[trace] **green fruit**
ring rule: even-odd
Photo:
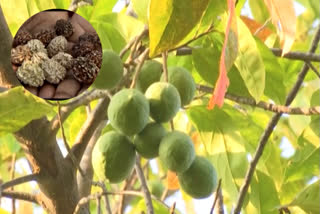
[[[138,89],[144,93],[147,89],[152,83],[160,81],[160,79],[162,71],[162,64],[154,60],[150,60],[145,62],[141,69],[136,86],[137,88]]]
[[[148,100],[150,104],[150,116],[157,122],[161,123],[170,121],[176,114],[178,112],[181,105],[180,100],[179,93],[175,87],[172,84],[163,82],[157,82],[155,83],[154,83],[149,87],[145,93],[145,95]]]
[[[156,196],[157,198],[161,198],[163,192],[165,188],[161,181],[159,180],[153,180],[149,182],[148,181],[148,186],[152,195]]]
[[[147,124],[149,120],[149,104],[146,98],[141,92],[136,89],[123,89],[115,94],[112,98],[109,105],[108,112],[108,117],[112,126],[116,129],[128,136],[136,134],[142,131]]]
[[[115,87],[120,81],[123,75],[123,65],[121,59],[117,54],[110,50],[104,50],[103,53],[103,58],[101,67],[100,71],[93,84],[93,87],[100,89],[111,89]]]
[[[211,163],[206,159],[207,158],[197,156],[194,161],[191,165],[189,169],[182,173],[178,174],[178,177],[179,183],[182,189],[188,194],[194,198],[205,198],[211,195],[216,187],[217,185],[217,175],[215,170]]]
[[[168,81],[176,87],[179,92],[181,100],[181,105],[183,106],[189,104],[192,100],[195,94],[196,89],[196,85],[194,80],[190,73],[185,68],[181,67],[169,67],[168,70]],[[164,73],[161,78],[162,82],[164,79]]]
[[[128,177],[132,171],[135,163],[135,149],[133,145],[129,139],[124,135],[115,131],[110,131],[100,137],[95,146],[92,153],[92,163],[94,171],[100,180],[108,179],[112,183],[117,183],[122,181]]]
[[[179,173],[186,171],[190,166],[194,160],[196,155],[195,156],[195,151],[193,143],[190,137],[184,133],[179,131],[172,131],[165,136],[161,141],[159,149],[159,155],[160,159],[166,168],[170,169],[172,171]]]
[[[141,156],[148,159],[154,158],[158,156],[158,152],[161,139],[166,135],[166,130],[162,125],[158,123],[152,122],[147,125],[141,132],[136,135],[133,142],[136,148],[136,149]]]

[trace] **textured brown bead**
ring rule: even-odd
[[[90,52],[84,56],[86,57],[86,58],[91,61],[95,64],[96,64],[98,68],[101,68],[102,60],[102,52],[100,51],[95,50],[95,51]]]
[[[99,69],[95,64],[84,57],[79,57],[73,60],[72,73],[75,79],[82,83],[84,83],[89,84],[93,82],[97,75],[99,71]]]
[[[84,42],[80,42],[73,46],[72,51],[72,56],[76,58],[76,57],[83,56],[84,56],[89,53],[93,51],[94,50],[95,50],[94,44],[88,41],[82,41]]]
[[[33,38],[32,34],[28,33],[30,32],[24,31],[18,31],[18,32],[15,36],[13,40],[13,47],[16,47],[20,45],[24,45]]]
[[[62,19],[58,19],[60,20],[57,20],[55,27],[55,31],[57,35],[62,35],[67,38],[71,36],[73,34],[74,30],[72,25],[70,21]]]
[[[55,36],[55,31],[51,30],[41,30],[41,31],[35,34],[35,38],[39,40],[46,46],[50,43],[50,42]]]
[[[11,50],[11,61],[13,64],[20,65],[22,64],[24,60],[30,60],[32,56],[32,54],[29,48],[25,45],[20,45]]]

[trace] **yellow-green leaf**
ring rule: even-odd
[[[207,7],[209,0],[202,0],[198,1],[190,0],[151,0],[149,8],[149,26],[150,48],[150,57],[154,56],[162,52],[173,48],[177,46],[182,39],[195,27],[200,20],[204,12]]]
[[[46,102],[42,99],[32,94],[26,90],[21,86],[9,90],[0,94],[0,135],[4,133],[16,132],[23,127],[32,120],[41,118],[42,117],[49,113],[53,110],[52,106]]]

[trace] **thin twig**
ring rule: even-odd
[[[99,90],[95,89],[90,91],[85,92],[79,96],[76,97],[69,102],[65,104],[60,104],[61,108],[60,113],[62,123],[64,122],[71,113],[75,109],[80,106],[85,105],[86,105],[92,101],[97,99],[104,98],[108,96],[108,91],[106,90]],[[59,118],[57,114],[51,121],[50,124],[52,132],[52,133],[56,134],[58,131],[60,126],[59,123]]]
[[[13,199],[13,198],[18,200],[22,200],[34,203],[39,204],[38,199],[36,195],[33,195],[29,193],[13,191],[3,191],[2,193],[2,197],[10,198]]]
[[[99,197],[95,200],[97,200],[97,214],[101,214],[101,197]]]
[[[262,101],[257,102],[253,99],[248,97],[244,97],[236,95],[230,94],[232,93],[227,93],[225,97],[226,99],[231,100],[240,104],[243,104],[252,106],[264,109],[264,110],[271,111],[277,113],[282,113],[296,115],[319,115],[320,113],[320,106],[316,106],[308,108],[309,107],[291,107],[273,104]],[[211,93],[213,89],[214,88],[210,87],[202,85],[197,85],[198,90],[203,91],[209,93]]]
[[[267,144],[268,140],[279,120],[282,114],[283,113],[276,113],[272,118],[264,132],[261,137],[257,148],[254,156],[252,160],[249,165],[245,178],[244,182],[241,187],[239,193],[233,214],[239,214],[249,187],[252,177],[254,173],[259,160],[263,153],[266,144]],[[305,63],[298,76],[298,78],[295,84],[287,96],[286,99],[285,105],[288,106],[290,105],[296,96],[300,88],[307,73],[309,68],[307,64]],[[318,46],[320,38],[320,26],[319,26],[310,48],[310,53],[314,53]]]
[[[219,194],[218,194],[221,188],[221,179],[219,179],[217,187],[215,194],[215,198],[213,202],[213,204],[210,211],[210,214],[213,214],[215,207],[219,197]]]
[[[317,69],[311,62],[307,61],[305,63],[310,67],[308,68],[312,68],[311,69],[318,77],[319,79],[320,77],[320,73]]]
[[[146,35],[148,34],[148,29],[146,26],[143,31],[138,35],[132,39],[132,40],[128,42],[126,46],[121,50],[119,55],[121,59],[122,58],[123,58],[127,51],[132,48],[133,45],[142,38]]]
[[[163,64],[163,68],[164,78],[165,82],[168,82],[168,70],[167,61],[167,57],[168,53],[166,51],[162,53]]]
[[[14,179],[2,184],[0,187],[0,191],[2,188],[2,190],[18,185],[28,182],[37,180],[38,173],[33,173],[35,174],[32,174],[24,176],[17,178]]]
[[[63,140],[63,142],[68,152],[68,154],[73,164],[79,171],[82,176],[85,176],[85,174],[81,168],[79,164],[79,162],[77,162],[76,158],[73,153],[70,147],[69,146],[65,136],[65,134],[63,126],[61,119],[61,108],[60,103],[61,102],[57,101],[58,109],[58,118],[61,131]]]
[[[160,199],[162,200],[160,201],[164,201],[166,198],[168,194],[169,190],[170,189],[166,188],[165,189],[162,194]]]
[[[264,24],[255,31],[254,36],[258,35],[269,23],[271,20],[271,18],[270,18],[266,20]]]
[[[131,83],[130,88],[134,88],[138,79],[139,75],[140,72],[145,60],[146,60],[147,57],[149,52],[149,48],[147,48],[141,55],[141,60],[138,64],[136,68],[136,69],[133,79]]]
[[[80,200],[77,205],[75,209],[74,214],[77,214],[80,210],[83,205],[88,203],[90,200],[94,200],[98,197],[100,197],[103,195],[128,195],[140,197],[144,197],[144,193],[139,191],[130,191],[126,190],[128,191],[110,192],[99,192],[88,196],[81,199]],[[161,201],[157,199],[158,198],[152,196],[152,199],[157,201],[163,205],[167,208],[170,209],[170,207]]]
[[[68,9],[70,11],[76,12],[76,10],[80,7],[87,5],[93,5],[93,4],[92,0],[73,0],[70,5]]]
[[[141,187],[144,197],[147,209],[147,214],[154,214],[154,213],[152,202],[151,195],[147,186],[147,184],[144,176],[143,171],[140,164],[140,158],[137,154],[136,161],[135,169],[141,184]]]
[[[108,196],[106,193],[104,196],[103,194],[103,198],[105,203],[106,209],[108,213],[108,214],[112,214],[112,212]],[[93,185],[95,185],[101,188],[103,192],[108,192],[106,187],[104,183],[102,182],[93,182],[92,181]]]
[[[14,154],[12,155],[11,170],[11,179],[12,181],[15,177],[15,170],[16,158],[16,154]],[[15,200],[13,197],[12,202],[12,214],[15,214],[16,213]],[[14,186],[12,186],[11,189],[11,191],[14,191]]]
[[[176,203],[175,201],[170,209],[170,214],[174,214],[175,212]]]

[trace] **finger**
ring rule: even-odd
[[[65,79],[59,84],[56,90],[54,98],[59,99],[68,99],[76,96],[78,92],[79,91],[81,86],[79,82],[74,79]]]
[[[55,90],[55,88],[52,84],[46,83],[40,88],[38,96],[45,99],[50,99],[54,96],[56,88]]]

